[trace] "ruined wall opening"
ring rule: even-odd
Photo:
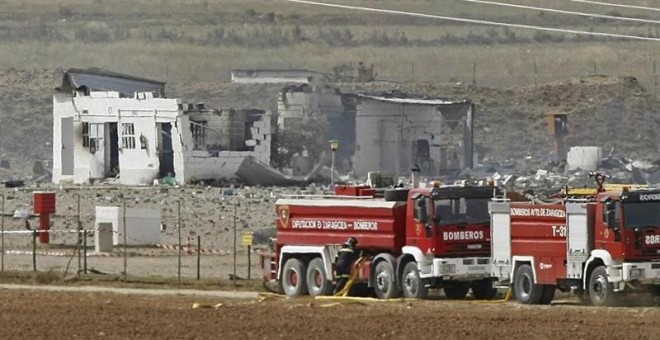
[[[157,126],[159,131],[158,136],[158,142],[159,164],[160,162],[159,173],[160,177],[171,176],[175,176],[174,165],[174,153],[172,145],[172,138],[171,133],[172,127],[171,123],[158,123]]]
[[[268,132],[259,128],[254,132],[256,122],[263,120],[266,111],[261,110],[238,110],[231,109],[227,110],[203,110],[187,111],[190,121],[190,129],[192,136],[195,151],[206,151],[210,157],[217,157],[221,151],[237,151],[242,152],[247,151],[254,152],[256,146],[260,145],[262,141],[261,135]]]
[[[109,138],[107,147],[110,151],[110,161],[108,175],[112,177],[119,175],[120,171],[119,164],[119,155],[118,130],[117,123],[107,123],[109,134]]]

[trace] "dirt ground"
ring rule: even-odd
[[[390,339],[480,339],[484,338],[521,339],[655,339],[660,329],[660,311],[656,308],[596,308],[561,305],[527,307],[516,303],[498,304],[478,304],[473,302],[424,301],[375,303],[371,304],[337,303],[310,299],[253,301],[220,299],[204,297],[161,297],[134,295],[130,296],[101,293],[73,293],[0,290],[0,338],[5,339],[230,339],[311,339],[326,338],[371,339],[377,338]],[[196,302],[208,305],[223,304],[218,308],[191,308]]]

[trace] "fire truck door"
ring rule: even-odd
[[[586,202],[574,202],[576,203],[566,202],[567,226],[567,277],[574,279],[581,279],[583,271],[583,265],[587,260],[591,251],[590,246],[591,231],[588,227]]]
[[[491,221],[491,245],[493,266],[492,267],[492,275],[501,279],[505,279],[510,278],[511,272],[511,244],[510,240],[511,232],[510,202],[506,201],[493,201],[490,203]]]

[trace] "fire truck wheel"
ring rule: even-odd
[[[403,271],[401,281],[401,286],[404,298],[410,298],[423,299],[427,297],[428,293],[428,288],[420,277],[417,262],[411,261],[406,264]]]
[[[577,297],[581,305],[590,305],[591,303],[591,301],[588,292],[586,292],[582,289],[576,289],[574,292],[576,297]]]
[[[310,261],[308,265],[306,276],[306,280],[309,294],[311,296],[330,295],[332,292],[332,286],[325,271],[325,267],[322,259],[317,257]]]
[[[306,272],[305,264],[297,258],[291,258],[286,261],[281,274],[282,287],[285,294],[290,297],[294,297],[306,294],[307,292],[306,282],[305,278]]]
[[[468,284],[463,282],[455,282],[447,284],[443,287],[445,294],[449,299],[464,299],[467,294],[470,288]]]
[[[376,264],[374,271],[374,290],[377,297],[381,299],[387,299],[398,298],[401,294],[401,293],[397,284],[394,269],[390,263],[386,261],[381,261]]]
[[[543,285],[543,289],[542,298],[541,296],[540,304],[550,304],[554,298],[556,287],[555,285]]]
[[[520,266],[516,272],[514,279],[514,290],[516,298],[521,304],[537,304],[541,302],[543,291],[543,285],[535,284],[534,280],[533,271],[530,265],[526,264]]]
[[[589,281],[588,290],[592,305],[597,306],[605,306],[612,305],[615,299],[614,295],[613,286],[609,283],[605,266],[599,266],[592,271]]]
[[[473,294],[476,299],[488,299],[486,300],[492,299],[497,295],[497,289],[493,287],[493,281],[490,279],[487,279],[474,282],[472,286],[472,290]]]

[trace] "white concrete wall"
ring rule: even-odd
[[[53,97],[53,156],[53,160],[52,179],[54,183],[58,183],[65,178],[62,177],[62,134],[61,118],[73,117],[75,110],[70,96],[62,93],[56,93]]]
[[[356,119],[356,149],[353,159],[354,169],[356,176],[366,176],[369,171],[389,172],[399,175],[409,172],[412,165],[412,142],[418,139],[425,139],[429,141],[431,158],[437,161],[440,152],[440,148],[431,144],[441,144],[441,117],[434,105],[402,104],[368,100],[364,100],[357,106]]]
[[[313,111],[318,109],[318,104],[315,100],[313,93],[295,92],[281,92],[278,101],[278,126],[281,130],[290,127],[285,125],[290,119],[299,120],[311,114]]]
[[[297,92],[285,92],[279,94],[278,105],[278,128],[288,128],[285,126],[286,118],[300,119],[311,116],[338,115],[344,113],[344,107],[342,103],[342,96],[334,93],[319,93]]]
[[[181,150],[181,142],[177,143],[178,129],[174,124],[180,113],[177,99],[168,99],[158,98],[154,99],[118,98],[118,94],[113,92],[92,92],[90,96],[74,96],[58,93],[53,96],[53,117],[54,125],[53,150],[54,168],[53,181],[57,183],[61,180],[61,117],[74,117],[74,161],[75,167],[73,179],[75,183],[84,183],[91,179],[104,177],[110,150],[106,150],[104,143],[97,145],[97,154],[91,154],[88,147],[83,147],[82,138],[82,122],[93,124],[117,123],[118,135],[120,178],[122,184],[132,185],[150,183],[158,174],[160,164],[157,149],[157,134],[156,122],[172,122],[172,128],[175,169],[182,166]],[[135,149],[122,148],[122,123],[134,123]],[[140,138],[141,134],[147,138],[147,149],[141,149]],[[109,138],[109,134],[102,132],[103,137]]]
[[[101,145],[97,146],[97,152],[93,155],[87,147],[83,147],[82,136],[82,123],[117,123],[119,155],[120,183],[127,185],[151,184],[159,175],[160,166],[157,123],[171,123],[174,171],[178,183],[186,183],[194,179],[229,178],[234,177],[239,165],[245,157],[252,156],[266,164],[270,164],[271,132],[271,115],[268,111],[260,121],[255,122],[252,128],[254,151],[238,152],[228,151],[220,153],[218,157],[203,156],[204,152],[194,151],[189,117],[178,110],[179,99],[148,98],[119,98],[115,92],[95,92],[88,96],[74,96],[58,93],[53,96],[53,133],[53,182],[58,183],[63,179],[62,166],[61,117],[74,117],[74,174],[72,179],[76,183],[84,183],[92,179],[104,177],[110,162],[110,150]],[[123,123],[133,123],[134,127],[135,149],[122,148],[122,139]],[[146,137],[146,149],[141,147],[140,136]],[[109,138],[109,133],[106,129],[100,133],[105,138]]]
[[[183,178],[179,180],[177,171],[177,181],[184,181],[187,183],[191,181],[198,180],[226,178],[234,178],[237,170],[244,159],[249,156],[253,156],[258,160],[266,164],[270,164],[270,156],[272,136],[271,129],[271,113],[269,112],[263,115],[261,120],[254,122],[251,131],[256,144],[253,151],[225,151],[219,152],[217,157],[208,157],[206,152],[193,151],[192,134],[189,128],[181,132],[182,139],[189,142],[182,146],[185,159],[183,163]],[[189,126],[189,122],[187,116],[183,116],[181,126]]]

